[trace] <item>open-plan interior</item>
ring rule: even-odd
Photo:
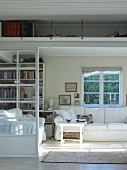
[[[0,2],[0,147],[0,160],[5,157],[5,161],[10,157],[13,165],[17,156],[17,161],[23,160],[31,158],[34,166],[28,168],[41,169],[52,169],[52,165],[55,165],[55,169],[60,169],[60,164],[56,161],[50,162],[53,158],[46,162],[48,155],[52,156],[53,152],[60,153],[63,157],[63,153],[67,153],[74,159],[78,159],[71,153],[77,153],[96,154],[90,158],[94,162],[77,162],[81,165],[74,164],[73,160],[67,169],[73,168],[76,169],[93,169],[95,163],[95,169],[100,167],[112,169],[124,169],[127,162],[127,80],[127,25],[126,21],[127,15],[127,4],[126,0],[116,1],[93,0],[65,1],[46,1],[32,0],[20,1],[12,0],[11,3],[7,0],[7,2],[3,1]],[[110,162],[111,160],[105,159],[104,162],[97,162],[101,160],[96,153],[107,153],[109,158],[112,154],[116,154],[114,162]],[[64,169],[64,163],[70,162],[66,160],[66,162],[61,162],[61,168]],[[108,163],[115,164],[119,164],[118,166],[112,165],[108,167]],[[2,162],[4,167],[6,162]],[[41,161],[46,159],[45,163]],[[42,164],[37,167],[35,165]],[[101,164],[106,164],[105,167]],[[80,155],[79,157],[85,158]]]

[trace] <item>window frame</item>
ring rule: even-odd
[[[120,71],[109,71],[110,74],[119,74],[119,104],[110,104],[112,103],[108,104],[103,104],[103,99],[104,92],[103,88],[104,90],[103,82],[104,84],[104,80],[103,77],[104,79],[104,74],[109,74],[105,72],[108,72],[106,71],[98,71],[100,75],[100,82],[99,86],[100,84],[99,95],[100,93],[99,98],[99,104],[85,104],[84,99],[84,74],[82,73],[81,79],[82,77],[81,89],[82,99],[81,97],[82,102],[82,106],[87,107],[122,107],[123,103],[122,105],[123,101],[123,96],[122,81],[122,72]],[[101,93],[102,91],[103,93]]]

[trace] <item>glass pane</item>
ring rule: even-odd
[[[104,92],[119,92],[119,82],[104,82]]]
[[[84,92],[99,92],[99,83],[97,82],[84,82]]]
[[[119,81],[119,74],[108,74],[104,75],[104,80],[108,81],[109,80],[114,81],[118,80],[116,81]]]
[[[104,94],[103,100],[104,98],[103,103],[106,104],[110,104],[110,94]]]
[[[35,135],[36,133],[36,122],[34,121],[30,121],[28,122],[23,120],[17,121],[12,119],[8,119],[8,121],[6,121],[0,124],[0,127],[3,131],[0,132],[0,135]],[[28,129],[29,130],[24,130],[24,129]]]
[[[92,75],[84,74],[84,80],[99,80],[99,75]]]
[[[109,105],[115,104],[119,104],[119,94],[115,94],[111,93],[113,94],[104,94],[104,102],[103,100],[104,104],[111,104]]]
[[[119,94],[116,94],[116,104],[119,104]]]
[[[84,100],[85,104],[99,104],[99,94],[84,94]]]

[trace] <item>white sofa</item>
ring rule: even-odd
[[[84,126],[83,135],[83,140],[88,141],[127,141],[127,107],[115,108],[93,108],[75,107],[61,106],[60,109],[63,110],[67,110],[70,108],[72,108],[76,116],[79,115],[87,115],[92,114],[93,122]],[[58,124],[59,121],[66,121],[60,115],[56,115],[55,120],[54,118],[55,126],[55,131],[54,136],[55,140],[60,140],[60,128]],[[66,127],[68,128],[64,128],[64,132],[78,132],[79,130],[74,127]]]

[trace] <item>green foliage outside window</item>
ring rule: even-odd
[[[119,74],[103,74],[103,104],[119,104]],[[86,77],[84,74],[84,100],[85,104],[99,104],[100,96],[100,74],[90,75],[86,74]]]

